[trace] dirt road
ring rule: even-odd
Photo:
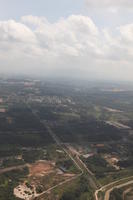
[[[9,167],[1,169],[0,170],[0,174],[1,174],[12,171],[16,170],[20,170],[26,168],[24,167],[28,167],[28,164],[23,164],[25,165],[21,165]]]

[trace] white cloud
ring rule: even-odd
[[[12,41],[27,42],[35,42],[35,37],[33,33],[28,27],[21,23],[18,23],[13,20],[8,20],[10,21],[0,21],[0,38],[3,42],[4,40],[6,41],[10,41],[8,40]]]
[[[41,17],[29,15],[25,16],[22,16],[21,20],[22,22],[30,25],[30,24],[33,25],[37,26],[41,26],[45,23],[48,23],[47,19],[45,17]]]
[[[56,75],[54,74],[69,75],[79,75],[98,77],[113,77],[117,76],[123,78],[127,73],[127,77],[133,78],[132,72],[133,72],[132,66],[133,56],[133,41],[132,37],[133,33],[133,24],[124,25],[112,30],[106,29],[100,30],[89,17],[80,15],[72,15],[65,19],[62,18],[55,23],[50,23],[43,17],[25,16],[18,22],[12,20],[6,21],[0,21],[0,61],[3,65],[1,66],[0,71],[11,71],[31,73],[49,74]],[[117,75],[118,71],[120,75]]]
[[[129,42],[133,42],[133,24],[126,24],[128,25],[120,26],[119,29],[120,33],[123,39],[125,39],[125,41]]]

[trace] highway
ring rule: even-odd
[[[62,144],[55,134],[53,132],[49,126],[45,124],[44,124],[48,131],[51,136],[58,146],[60,146],[62,149],[68,156],[73,162],[76,167],[80,170],[80,174],[76,175],[75,176],[68,179],[62,182],[61,182],[45,191],[40,194],[38,194],[33,198],[31,199],[37,199],[35,198],[40,197],[46,194],[47,193],[48,193],[54,189],[56,189],[58,187],[63,185],[76,179],[83,175],[83,173],[84,173],[82,169],[76,161],[67,150],[68,149],[64,148]]]
[[[97,188],[97,186],[95,182],[92,177],[94,177],[94,175],[87,167],[79,157],[77,154],[75,159],[74,157],[73,157],[71,152],[69,151],[71,150],[68,150],[66,145],[61,143],[60,139],[58,138],[48,125],[45,124],[45,128],[46,126],[48,130],[50,135],[51,135],[51,136],[55,141],[63,150],[73,162],[77,168],[81,171],[81,175],[82,174],[85,172],[87,172],[89,179],[90,182],[92,187],[95,189]]]
[[[73,157],[71,152],[68,150],[66,145],[62,143],[55,133],[53,131],[49,125],[40,119],[36,112],[35,112],[29,107],[32,111],[32,112],[40,121],[47,129],[50,135],[58,146],[60,146],[62,149],[68,156],[73,162],[76,167],[80,170],[80,174],[79,174],[56,185],[43,192],[36,197],[38,197],[42,196],[47,193],[51,191],[59,186],[63,185],[68,182],[70,182],[75,179],[79,178],[81,176],[85,173],[87,172],[89,179],[90,185],[95,189],[97,189],[97,185],[94,180],[93,177],[94,175],[87,167],[82,161],[79,157],[80,156],[76,156],[76,158]]]

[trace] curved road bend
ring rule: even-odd
[[[106,191],[105,194],[104,200],[109,200],[110,195],[111,191],[115,188],[121,188],[122,187],[133,183],[133,180],[129,181],[125,182],[127,183],[119,184],[120,181],[128,180],[126,179],[133,178],[133,176],[129,177],[128,177],[115,181],[103,186],[97,190],[95,192],[95,200],[99,200],[98,195],[99,192],[102,191],[100,192],[105,191],[108,187],[112,187]],[[113,186],[111,185],[117,184],[118,182],[118,185],[117,186]]]
[[[110,194],[113,190],[115,188],[117,188],[118,189],[128,185],[133,184],[133,180],[127,182],[114,187],[106,191],[105,195],[104,200],[109,200]]]

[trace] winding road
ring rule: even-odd
[[[105,190],[105,193],[104,200],[109,200],[110,196],[110,194],[113,190],[115,188],[119,188],[129,185],[133,183],[133,180],[128,181],[130,180],[127,179],[133,179],[133,176],[132,176],[125,178],[115,181],[103,186],[97,190],[95,192],[95,200],[99,200],[98,196],[99,192],[104,192]],[[120,183],[121,181],[125,181],[125,183]]]
[[[105,195],[104,200],[109,200],[110,194],[113,190],[115,188],[117,188],[118,189],[128,185],[133,184],[133,180],[129,181],[125,183],[118,185],[106,191]]]

